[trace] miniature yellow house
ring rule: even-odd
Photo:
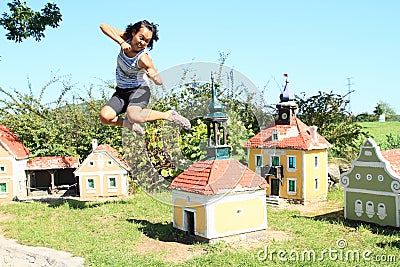
[[[288,81],[286,78],[286,84],[283,92],[281,95],[281,102],[277,104],[278,118],[275,122],[259,132],[259,133],[247,141],[244,147],[248,148],[248,156],[249,168],[264,177],[268,182],[270,186],[267,190],[267,201],[277,204],[283,199],[304,203],[325,199],[328,192],[328,149],[331,145],[326,139],[317,133],[317,127],[313,126],[308,126],[296,117],[297,104],[293,100],[294,98],[288,87]]]
[[[93,151],[75,171],[74,174],[77,178],[79,185],[79,194],[81,198],[109,197],[114,196],[128,196],[128,177],[129,166],[122,158],[115,149],[110,146],[105,144],[97,146],[97,140],[93,140]]]
[[[15,199],[22,198],[27,195],[26,180],[26,176],[25,171],[28,159],[31,154],[28,150],[17,137],[16,135],[3,125],[0,125],[0,201],[9,201]]]
[[[238,238],[243,239],[263,235],[267,225],[266,196],[265,189],[268,185],[264,178],[254,172],[229,155],[229,148],[226,144],[226,115],[220,111],[224,110],[217,100],[215,89],[212,85],[213,98],[209,108],[211,113],[206,118],[208,133],[208,140],[207,157],[193,164],[186,170],[175,178],[169,187],[172,191],[173,215],[173,226],[194,236],[212,243],[222,239],[231,238]],[[222,135],[219,128],[222,124]],[[213,140],[210,132],[214,132]]]

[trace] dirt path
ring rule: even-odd
[[[65,252],[57,251],[56,250],[43,247],[33,247],[22,245],[17,243],[13,240],[6,239],[0,236],[0,266],[5,267],[34,266],[55,267],[53,266],[62,267],[74,267],[83,266],[84,260],[83,258],[74,257],[70,254]]]

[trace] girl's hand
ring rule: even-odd
[[[127,52],[131,50],[131,46],[130,44],[126,42],[122,42],[121,45],[120,45],[124,52]]]

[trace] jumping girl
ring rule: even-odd
[[[145,130],[138,124],[149,121],[160,120],[167,120],[172,122],[184,130],[189,130],[191,127],[190,121],[173,110],[162,112],[149,109],[146,108],[150,99],[149,78],[157,85],[162,85],[163,81],[154,66],[152,60],[147,51],[147,47],[151,50],[155,41],[159,39],[158,34],[157,25],[144,20],[127,26],[125,32],[106,24],[101,24],[100,27],[103,33],[116,42],[121,48],[117,58],[116,77],[116,91],[100,112],[100,120],[105,125],[125,127],[138,134],[143,135]],[[126,112],[126,116],[123,120],[119,115]]]

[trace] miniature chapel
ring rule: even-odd
[[[226,121],[228,120],[227,115],[223,112],[224,108],[219,101],[216,94],[216,87],[211,83],[212,99],[209,109],[210,113],[206,117],[208,142],[207,157],[193,164],[186,170],[175,178],[169,187],[172,191],[173,213],[173,226],[194,236],[212,243],[221,239],[236,238],[244,239],[263,235],[267,226],[267,215],[265,197],[265,188],[269,187],[265,179],[248,168],[235,159],[230,157],[230,148],[227,144]]]

